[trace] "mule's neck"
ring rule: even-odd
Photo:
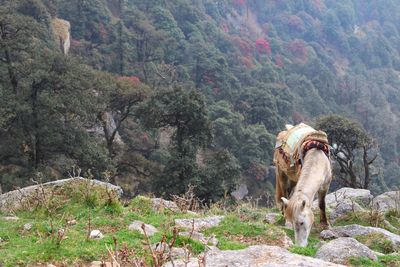
[[[323,151],[315,148],[308,151],[304,159],[303,165],[302,167],[300,176],[294,191],[293,195],[303,194],[311,201],[313,200],[316,193],[320,188],[325,181],[330,178],[331,173],[331,169],[329,160]]]

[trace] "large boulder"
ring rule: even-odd
[[[347,199],[337,205],[333,208],[331,208],[331,211],[329,215],[329,219],[332,224],[336,221],[335,220],[351,212],[361,211],[365,211],[365,209],[360,206],[357,202]]]
[[[198,231],[206,229],[213,227],[218,226],[220,222],[224,219],[224,216],[213,216],[211,217],[200,218],[184,219],[175,219],[175,223],[178,227],[185,228],[191,230]]]
[[[365,189],[357,189],[346,187],[344,187],[334,192],[327,194],[325,200],[327,208],[332,209],[336,209],[337,206],[344,202],[355,202],[361,204],[366,205],[370,204],[373,197],[370,191]],[[313,208],[317,209],[318,207],[318,200],[313,201]]]
[[[166,209],[176,212],[179,212],[180,210],[176,203],[172,201],[165,200],[161,198],[151,198],[151,202],[152,208],[154,211],[158,211]]]
[[[321,237],[325,239],[329,239],[341,237],[349,237],[364,236],[372,234],[379,234],[383,236],[383,237],[391,242],[394,248],[400,247],[400,236],[383,229],[375,227],[368,227],[355,224],[351,225],[335,227],[328,230],[321,231]]]
[[[350,258],[368,258],[373,260],[377,260],[376,254],[370,249],[353,238],[347,237],[343,237],[330,241],[329,243],[325,244],[319,248],[316,254],[316,258],[331,262],[342,264],[346,264]]]
[[[96,180],[90,180],[80,177],[74,177],[76,178],[71,178],[54,181],[45,183],[41,185],[35,185],[26,187],[21,189],[8,192],[4,194],[0,195],[0,211],[4,213],[9,213],[22,208],[25,200],[31,199],[41,193],[42,187],[44,190],[60,188],[67,185],[77,184],[86,182],[93,186],[100,187],[114,192],[117,196],[122,197],[123,191],[121,187],[108,183]]]
[[[223,251],[217,250],[212,250],[208,252],[204,258],[205,262],[205,266],[216,267],[224,267],[228,266],[233,267],[252,267],[256,266],[263,267],[282,267],[291,266],[314,267],[335,267],[342,266],[334,263],[326,262],[322,260],[299,255],[292,253],[285,249],[275,246],[258,245],[252,246],[242,250],[227,250]],[[187,263],[181,260],[166,264],[165,267],[181,267],[185,266],[190,267],[195,267],[199,266],[199,259],[201,260],[202,256],[200,254],[199,258],[193,258]]]
[[[380,211],[385,212],[391,210],[396,210],[400,212],[400,191],[390,191],[377,196],[373,200],[373,204],[376,209]]]

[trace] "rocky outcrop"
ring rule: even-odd
[[[373,197],[370,191],[365,189],[357,189],[345,187],[342,188],[334,192],[327,194],[325,200],[327,208],[332,209],[337,209],[335,208],[344,202],[348,203],[355,202],[361,204],[366,205],[370,204]],[[316,209],[318,208],[318,200],[313,201],[313,208]]]
[[[70,37],[70,29],[71,27],[70,22],[67,21],[59,18],[53,18],[51,22],[52,27],[56,40],[59,44],[61,50],[64,54],[68,54],[70,47],[71,40]]]
[[[390,210],[398,210],[400,213],[400,191],[390,191],[377,196],[373,200],[373,207],[382,212],[386,212]]]
[[[145,234],[145,231],[147,236],[152,236],[159,231],[153,226],[148,224],[144,224],[143,222],[139,221],[133,221],[128,227],[129,230],[134,231],[138,231],[142,234]],[[143,228],[144,225],[144,230]]]
[[[342,226],[338,227],[334,227],[328,230],[321,231],[321,237],[325,239],[329,239],[343,237],[350,237],[363,236],[371,234],[380,234],[386,239],[392,242],[393,247],[396,248],[400,247],[400,236],[383,229],[375,227],[368,227],[354,224],[352,225]]]
[[[332,225],[336,219],[341,217],[350,212],[363,211],[365,211],[357,202],[346,199],[333,208],[331,208],[331,212],[329,216],[329,220],[331,221]]]
[[[157,212],[158,211],[166,209],[176,212],[179,212],[180,210],[176,203],[171,201],[168,201],[161,198],[151,198],[152,209]]]
[[[96,180],[90,180],[80,177],[74,177],[76,178],[71,178],[49,182],[41,185],[35,185],[26,187],[21,189],[8,192],[4,194],[0,195],[0,211],[4,213],[9,213],[16,210],[22,208],[24,201],[33,197],[39,193],[42,187],[46,190],[52,188],[62,187],[62,186],[87,182],[94,186],[97,186],[105,188],[114,192],[120,197],[123,193],[121,187],[108,183]]]
[[[221,221],[223,220],[224,216],[213,216],[211,217],[202,218],[182,219],[175,219],[175,223],[178,227],[185,228],[190,230],[193,228],[194,231],[198,231],[206,229],[213,227],[218,226]]]
[[[249,192],[246,184],[240,184],[236,190],[231,193],[231,195],[236,199],[234,200],[240,201],[238,200],[243,200],[244,198]]]
[[[376,254],[370,249],[353,238],[346,237],[342,237],[331,241],[329,243],[325,244],[319,248],[316,254],[316,258],[331,262],[342,264],[346,264],[349,258],[368,258],[373,260],[377,260]]]
[[[322,266],[327,267],[344,266],[318,259],[294,254],[280,247],[263,245],[255,245],[242,250],[225,250],[227,251],[213,250],[208,252],[205,257],[205,266],[216,267],[224,267],[228,266],[233,267],[257,267],[255,266],[264,267],[282,267],[291,266],[314,267],[320,267]],[[185,266],[190,267],[199,267],[199,258],[191,258],[188,263],[183,262],[182,260],[174,261],[174,264],[169,263],[164,266],[168,267],[181,267]]]

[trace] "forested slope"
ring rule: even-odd
[[[233,190],[239,181],[246,181],[251,191],[257,189],[263,192],[273,189],[268,180],[275,135],[285,123],[314,122],[319,116],[335,113],[357,120],[376,141],[379,154],[373,165],[372,190],[379,191],[398,186],[400,133],[398,126],[400,95],[400,8],[396,1],[326,0],[277,1],[249,0],[70,0],[28,0],[2,1],[0,9],[0,127],[0,169],[3,189],[8,190],[13,186],[25,183],[39,171],[46,180],[67,175],[74,165],[105,179],[115,180],[129,186],[131,193],[146,191],[169,194],[183,192],[189,184],[196,185],[196,193],[202,198],[217,200]],[[68,53],[54,23],[57,18],[68,21],[71,26],[70,48]]]

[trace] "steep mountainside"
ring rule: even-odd
[[[0,168],[3,186],[9,190],[17,177],[25,183],[26,177],[38,171],[55,177],[67,173],[73,165],[131,186],[131,192],[148,191],[171,193],[183,192],[188,184],[196,185],[197,193],[204,198],[216,200],[233,190],[239,181],[246,181],[251,190],[272,188],[268,180],[275,135],[285,123],[313,122],[321,115],[337,113],[356,120],[375,138],[379,148],[378,160],[374,161],[372,191],[379,191],[398,186],[400,134],[398,126],[400,95],[400,8],[396,1],[330,0],[201,0],[197,1],[183,0],[30,0],[6,1],[1,1],[1,60],[0,64],[1,126]],[[71,39],[67,41],[60,38],[53,26],[55,19],[67,20],[71,27]]]

